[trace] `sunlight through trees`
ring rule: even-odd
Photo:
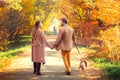
[[[107,40],[112,37],[110,36],[117,37],[118,40],[120,39],[119,35],[120,35],[119,33],[114,33],[118,35],[104,35],[104,33],[107,34],[109,34],[109,32],[118,32],[119,31],[120,17],[119,19],[120,11],[120,1],[118,0],[73,0],[30,0],[32,1],[26,0],[0,0],[0,13],[1,11],[0,18],[1,18],[0,23],[0,40],[1,42],[0,49],[3,50],[5,49],[5,51],[7,50],[7,46],[11,43],[15,43],[15,42],[19,41],[19,36],[25,34],[30,34],[31,30],[34,26],[34,22],[37,20],[41,20],[43,24],[43,30],[46,31],[50,31],[50,28],[48,28],[52,25],[52,21],[55,19],[59,20],[60,18],[65,17],[68,19],[70,25],[74,28],[76,32],[76,36],[78,44],[86,46],[90,48],[100,48],[102,44],[105,47],[108,47],[109,51],[111,51],[111,46],[108,46],[109,45],[111,45],[115,47],[116,45],[119,46],[119,44],[116,43],[111,43],[111,40]],[[118,31],[117,30],[115,26],[118,26]],[[105,37],[104,38],[103,40],[103,37],[100,37],[101,35]],[[110,54],[111,53],[115,51],[110,52]],[[107,45],[107,46],[105,46],[106,43]],[[105,39],[106,36],[107,39]],[[119,41],[116,42],[120,43],[119,42]],[[99,36],[99,40],[98,38]]]

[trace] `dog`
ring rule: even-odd
[[[80,57],[80,52],[78,47],[77,46],[76,42],[75,44],[76,48],[79,54],[78,57],[78,59],[80,59],[79,69],[77,70],[83,69],[81,70],[86,71],[87,65],[87,61],[82,58],[85,58],[86,54],[85,54],[81,56]]]
[[[87,61],[83,60],[80,60],[79,69],[77,70],[83,69],[81,70],[86,71],[87,65]]]

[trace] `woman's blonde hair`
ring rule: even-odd
[[[39,21],[36,21],[35,24],[35,26],[32,32],[32,40],[35,40],[37,37],[37,28],[38,30],[40,26],[38,25],[42,22]]]

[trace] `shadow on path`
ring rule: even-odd
[[[34,74],[32,74],[32,68],[17,69],[13,71],[12,69],[12,71],[0,72],[0,80],[81,80],[80,77],[77,76],[80,76],[75,73],[77,72],[72,71],[72,75],[70,76],[65,75],[64,68],[64,66],[53,66],[47,65],[43,67],[41,73],[42,71],[42,75],[40,76],[38,76]]]

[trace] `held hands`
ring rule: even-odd
[[[74,42],[72,43],[75,45],[78,43]]]
[[[54,49],[54,46],[50,46],[50,49]]]

